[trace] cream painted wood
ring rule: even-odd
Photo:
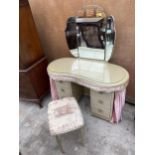
[[[109,113],[102,109],[94,107],[92,110],[92,115],[105,120],[110,121],[111,121],[111,117],[110,117]],[[108,116],[108,117],[107,118],[107,116]]]
[[[56,81],[56,87],[59,97],[59,98],[70,97],[68,96],[73,96],[72,91],[72,87],[70,82],[58,81]]]
[[[114,93],[114,92],[111,93],[97,92],[93,90],[91,90],[90,93],[90,98],[91,106],[92,114],[99,117],[107,120],[111,120],[113,107]]]
[[[90,60],[85,59],[69,58],[62,58],[54,61],[49,64],[47,70],[49,75],[55,80],[58,78],[63,80],[66,76],[70,81],[80,84],[82,83],[85,85],[90,85],[89,89],[90,88],[95,89],[94,87],[96,87],[102,89],[114,88],[121,87],[125,88],[127,86],[129,78],[129,74],[128,73],[123,67],[102,61]],[[92,88],[91,86],[92,84]]]
[[[78,100],[80,97],[82,93],[82,91],[80,87],[80,86],[77,85],[73,83],[64,81],[55,81],[56,83],[56,87],[59,97],[60,98],[69,97],[73,96]]]
[[[50,77],[51,78],[56,81],[56,90],[57,88],[59,98],[69,97],[73,96],[77,98],[75,99],[79,99],[79,98],[83,92],[79,86],[80,85],[89,88],[90,92],[91,104],[92,115],[99,117],[106,120],[111,121],[112,115],[113,106],[114,98],[114,92],[117,91],[124,90],[126,87],[128,83],[129,78],[129,74],[128,73],[123,67],[102,61],[90,60],[86,59],[70,58],[62,58],[54,61],[49,64],[47,70]]]

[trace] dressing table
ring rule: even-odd
[[[121,119],[122,108],[123,108],[125,101],[126,88],[128,84],[129,79],[129,75],[127,71],[122,67],[108,62],[112,56],[115,40],[115,33],[114,18],[111,16],[106,16],[102,9],[99,7],[94,8],[96,11],[93,15],[93,17],[87,17],[86,15],[81,17],[72,17],[68,18],[67,24],[65,32],[68,46],[71,53],[74,57],[66,58],[61,58],[51,62],[48,66],[47,71],[50,79],[51,93],[53,100],[61,98],[74,96],[78,100],[83,93],[81,87],[85,87],[90,89],[90,102],[92,114],[100,118],[114,123],[118,123]],[[89,11],[95,6],[87,6],[84,11],[89,10],[88,14],[93,11]]]

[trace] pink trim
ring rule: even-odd
[[[117,123],[122,120],[122,110],[124,106],[125,102],[125,98],[126,90],[125,88],[124,90],[118,91],[115,92],[114,103],[113,107],[112,118],[111,122],[113,123]]]
[[[65,81],[74,82],[78,84],[94,90],[97,91],[103,91],[109,93],[107,92],[111,92],[123,90],[127,87],[128,83],[128,80],[121,84],[122,85],[116,86],[111,86],[113,87],[106,86],[96,85],[91,82],[87,80],[81,79],[74,77],[66,76],[62,75],[64,76],[60,75],[62,76],[55,74],[51,74],[53,75],[49,75],[51,79],[52,78],[54,80],[60,80]]]
[[[59,99],[56,87],[55,81],[51,78],[50,79],[50,84],[51,92],[52,100],[56,100]]]

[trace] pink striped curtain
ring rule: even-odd
[[[59,99],[58,94],[56,89],[56,85],[54,80],[51,78],[50,79],[50,87],[52,100],[56,100]]]
[[[112,118],[111,122],[116,123],[117,123],[122,120],[122,110],[124,106],[125,102],[126,89],[123,90],[119,91],[117,91],[115,92],[114,101],[113,110],[112,114]]]

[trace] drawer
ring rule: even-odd
[[[113,105],[114,93],[110,93],[98,92],[91,90],[90,97],[91,95],[91,106],[100,107],[98,108],[110,110],[111,109]]]
[[[82,94],[82,90],[80,86],[74,83],[63,81],[54,81],[56,82],[56,86],[58,94],[59,97],[61,98],[66,97],[70,97],[72,96],[75,97],[78,101],[79,99],[80,98]]]
[[[93,107],[92,110],[93,115],[97,116],[98,117],[103,119],[108,120],[110,121],[112,116],[112,112],[106,111],[106,110],[95,107]]]
[[[60,88],[69,89],[71,88],[71,83],[70,82],[62,81],[56,81],[56,87]]]
[[[73,96],[72,93],[72,87],[70,82],[60,81],[56,81],[56,86],[59,97],[61,98]]]
[[[111,117],[112,113],[113,106],[114,94],[115,93],[109,93],[99,92],[91,90],[91,94],[90,92],[91,98],[91,106],[92,112],[98,114],[107,118]]]

